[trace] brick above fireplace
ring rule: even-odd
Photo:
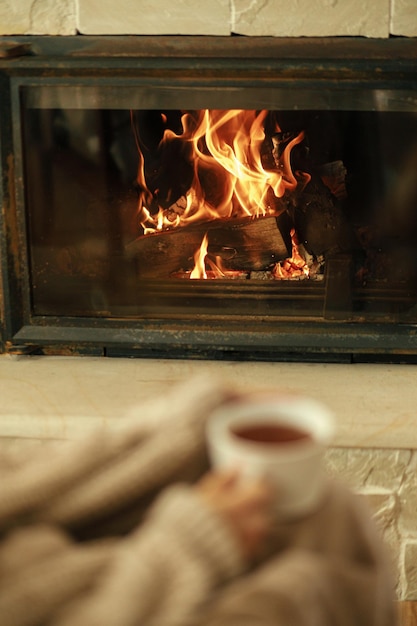
[[[366,37],[417,36],[416,8],[414,0],[373,0],[346,2],[335,0],[303,0],[296,2],[289,0],[270,0],[266,3],[262,0],[215,0],[210,5],[194,0],[182,0],[174,3],[168,0],[161,0],[157,3],[146,0],[121,0],[116,4],[111,0],[46,0],[42,2],[31,0],[21,0],[18,4],[12,0],[3,0],[0,5],[0,35],[37,35],[42,34],[59,35],[90,34],[191,35],[228,35],[232,33],[250,36],[302,37],[307,36],[361,36]]]

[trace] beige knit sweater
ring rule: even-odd
[[[229,397],[229,391],[213,380],[197,379],[174,387],[159,397],[141,405],[132,417],[117,428],[95,433],[82,441],[58,446],[47,455],[35,454],[33,458],[0,462],[2,489],[0,493],[0,626],[374,626],[390,626],[395,623],[391,572],[370,514],[353,494],[338,484],[329,483],[326,497],[316,512],[301,520],[276,524],[257,563],[249,568],[243,561],[234,537],[226,524],[207,509],[191,485],[208,468],[203,427],[210,412]]]

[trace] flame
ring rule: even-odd
[[[216,260],[215,262],[207,256],[206,261],[210,268],[213,278],[224,278],[228,275],[234,273],[224,268],[222,259],[220,256],[216,256]]]
[[[290,232],[292,244],[292,252],[291,257],[284,260],[276,264],[272,272],[275,279],[280,280],[284,280],[292,278],[308,277],[310,273],[309,267],[305,260],[301,255],[298,248],[298,243],[294,228]]]
[[[190,274],[187,272],[178,274],[182,277],[187,277],[191,279],[205,279],[242,278],[246,278],[247,272],[243,270],[232,270],[224,267],[223,259],[217,254],[214,261],[209,255],[208,250],[208,234],[206,233],[201,244],[201,245],[194,255],[194,267]]]
[[[291,170],[290,156],[293,147],[304,139],[303,131],[290,141],[284,150],[278,168],[266,169],[262,162],[262,149],[265,139],[264,123],[268,112],[264,110],[259,112],[251,110],[204,110],[182,115],[182,133],[178,135],[170,129],[165,129],[160,145],[161,151],[172,142],[181,142],[192,171],[192,182],[184,197],[167,209],[159,206],[156,214],[151,214],[151,207],[157,199],[157,193],[152,193],[147,186],[145,176],[145,161],[138,142],[139,164],[137,179],[139,194],[137,216],[145,234],[176,228],[195,222],[206,222],[210,220],[249,217],[253,218],[278,214],[275,205],[268,200],[271,192],[275,198],[280,198],[288,191],[294,190],[300,182]]]
[[[208,237],[206,232],[201,245],[194,255],[194,259],[195,265],[190,275],[190,279],[207,279],[207,275],[205,267],[205,259],[207,254],[208,246]]]
[[[244,272],[229,270],[224,268],[222,260],[220,256],[216,256],[216,261],[213,261],[208,255],[208,234],[206,233],[199,248],[194,255],[194,267],[189,276],[190,279],[206,279],[210,278],[214,279],[225,278],[238,275],[242,275]],[[306,278],[310,276],[310,267],[299,251],[299,245],[295,231],[295,229],[291,229],[292,253],[290,257],[276,264],[272,271],[272,276],[277,280],[285,280],[297,278]],[[206,271],[206,263],[210,269]]]

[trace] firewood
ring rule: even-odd
[[[218,220],[160,232],[153,234],[140,236],[128,246],[128,254],[136,263],[138,276],[142,278],[169,278],[174,272],[191,270],[194,262],[194,254],[199,248],[205,233],[208,232],[208,255],[213,259],[219,256],[226,268],[236,270],[264,270],[288,255],[288,250],[277,226],[276,217],[267,217],[223,221]]]
[[[313,177],[310,183],[299,194],[298,190],[289,199],[287,210],[292,220],[299,239],[305,246],[309,253],[317,257],[322,255],[326,257],[332,254],[347,252],[352,252],[357,246],[355,235],[344,210],[343,202],[334,196],[319,177]]]

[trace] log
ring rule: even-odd
[[[313,177],[311,181],[303,191],[290,197],[290,201],[287,209],[293,220],[294,226],[300,241],[302,241],[309,253],[316,257],[323,256],[327,257],[332,254],[353,252],[357,247],[355,235],[344,209],[343,202],[334,196],[319,177]]]
[[[127,255],[136,264],[137,274],[139,278],[165,279],[178,272],[192,269],[194,265],[194,254],[200,247],[205,233],[208,232],[208,254],[212,260],[220,256],[226,269],[256,271],[263,270],[288,256],[288,249],[278,228],[275,216],[222,221],[217,220],[139,237],[127,246]]]

